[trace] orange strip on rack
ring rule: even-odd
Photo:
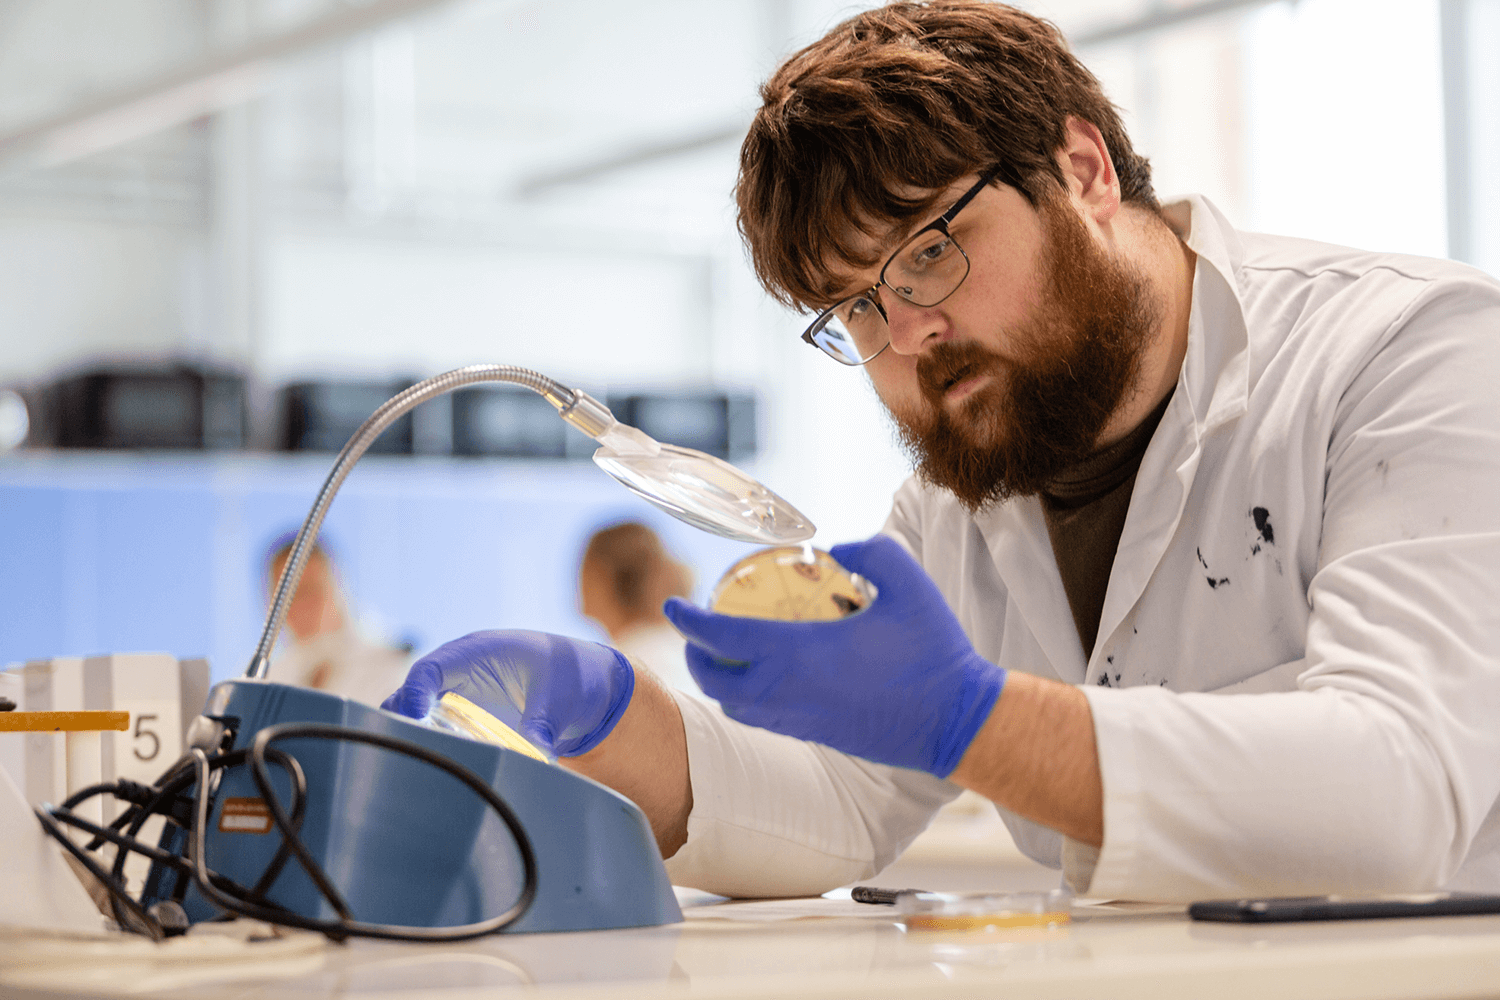
[[[111,730],[126,731],[129,727],[129,713],[125,711],[88,710],[84,711],[20,711],[0,712],[0,732],[29,732],[58,731],[77,732]]]

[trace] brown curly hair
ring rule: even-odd
[[[1107,100],[1097,79],[1071,54],[1057,26],[1011,7],[982,0],[898,2],[854,16],[787,60],[761,88],[762,103],[742,147],[736,195],[739,227],[762,285],[783,304],[806,308],[831,303],[841,279],[828,271],[830,261],[861,269],[875,264],[858,239],[886,240],[932,210],[940,193],[958,178],[998,164],[1001,178],[1036,204],[1044,185],[1064,183],[1054,152],[1064,143],[1066,120],[1072,115],[1095,125],[1102,132],[1126,201],[1158,211],[1147,161],[1133,150],[1115,107]]]

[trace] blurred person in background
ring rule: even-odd
[[[630,521],[609,525],[593,533],[587,542],[580,565],[579,580],[580,611],[598,624],[609,638],[609,644],[649,668],[674,688],[691,692],[700,690],[685,665],[685,641],[665,617],[662,606],[669,597],[690,597],[693,581],[689,568],[672,557],[653,530],[641,522]]]
[[[289,640],[270,668],[271,676],[281,681],[324,691],[375,706],[401,682],[411,661],[409,645],[395,646],[364,636],[351,614],[332,559],[321,543],[314,543],[296,591],[288,605],[283,635]],[[266,564],[267,602],[273,600],[295,539],[295,532],[287,532],[271,544]]]

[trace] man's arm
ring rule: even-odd
[[[450,642],[422,658],[383,707],[421,719],[444,692],[455,691],[514,726],[535,745],[556,754],[561,765],[615,789],[642,807],[675,883],[735,896],[811,895],[871,875],[890,862],[955,790],[949,783],[912,771],[897,772],[805,742],[735,723],[706,704],[668,689],[659,679],[614,650],[590,642],[523,630],[478,632]],[[690,813],[694,840],[686,840]]]
[[[687,840],[687,819],[693,805],[685,733],[681,712],[661,681],[647,670],[636,667],[634,691],[630,703],[610,734],[596,747],[578,756],[559,758],[559,764],[618,791],[637,804],[647,816],[663,857],[672,857]]]
[[[1054,829],[1079,842],[1098,847],[1103,844],[1103,806],[1102,783],[1090,705],[1082,691],[1073,686],[1012,671],[994,707],[949,779],[1020,815]]]
[[[686,840],[686,820],[692,806],[685,732],[680,710],[659,679],[615,650],[592,642],[525,630],[492,630],[473,633],[444,644],[415,663],[403,684],[381,707],[415,719],[425,718],[444,692],[454,691],[505,721],[519,714],[518,732],[535,746],[556,756],[563,766],[605,784],[636,802],[647,816],[664,858],[673,855]]]

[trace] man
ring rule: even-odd
[[[725,713],[663,691],[607,649],[534,634],[471,635],[418,664],[392,704],[414,713],[449,686],[495,698],[501,682],[527,681],[527,731],[637,801],[651,818],[674,881],[736,895],[816,892],[872,874],[897,855],[943,801],[968,787],[996,802],[1022,849],[1092,895],[1164,899],[1500,886],[1500,399],[1500,287],[1461,265],[1239,233],[1202,198],[1161,207],[1112,107],[1050,26],[1000,4],[950,0],[895,4],[850,19],[776,71],[742,151],[739,214],[759,275],[774,295],[818,314],[805,337],[844,364],[862,364],[913,453],[919,474],[900,489],[882,537],[832,551],[880,589],[869,609],[834,624],[733,620],[670,601],[696,677]],[[1309,182],[1336,188],[1340,171],[1379,168],[1355,150],[1309,151]]]

